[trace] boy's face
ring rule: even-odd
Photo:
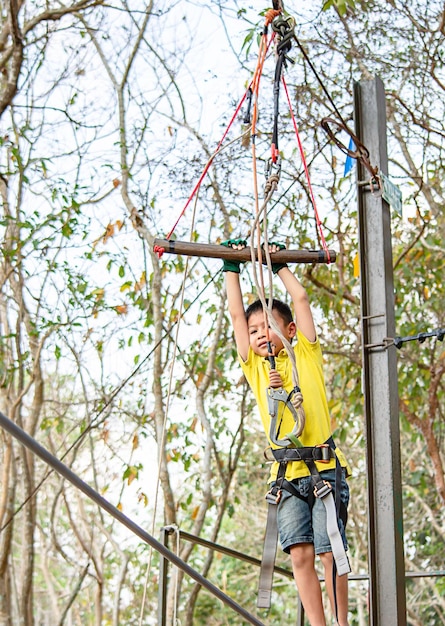
[[[251,314],[248,320],[248,327],[250,346],[256,355],[267,357],[269,353],[268,349],[265,317],[264,312],[260,310]],[[286,339],[292,339],[296,333],[296,326],[294,322],[286,323],[277,312],[273,309],[272,314],[279,327],[281,332]],[[273,329],[269,327],[269,338],[274,356],[276,356],[284,346],[279,336],[275,333]]]

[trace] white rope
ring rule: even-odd
[[[183,311],[185,295],[185,279],[182,284],[178,314],[178,321],[173,346],[172,365],[170,369],[169,381],[160,443],[157,448],[162,451],[165,443],[166,437],[167,423],[173,384],[174,365],[176,360],[180,323],[184,315]],[[151,569],[153,549],[151,545],[150,547],[140,615],[139,622],[139,626],[142,626],[148,586],[148,582]],[[151,531],[154,536],[157,515],[159,492],[160,476],[162,457],[159,453],[153,516]],[[211,156],[206,164],[205,169],[212,162],[217,155],[225,150],[246,135],[251,132],[251,126],[240,135],[215,151]],[[175,567],[174,618],[173,625],[179,624],[176,617],[177,598],[178,588],[178,569]],[[199,193],[198,188],[195,198],[190,231],[193,234],[196,216]],[[184,269],[184,275],[187,275],[190,257],[187,257]],[[178,540],[178,553],[179,551],[179,538]],[[192,235],[190,239],[192,242]]]
[[[270,185],[266,185],[264,202],[258,211],[253,222],[251,231],[250,242],[252,266],[255,285],[269,324],[280,338],[291,362],[292,370],[292,380],[294,387],[300,388],[298,370],[294,351],[291,344],[288,339],[284,337],[272,313],[273,307],[273,280],[272,263],[269,250],[269,245],[267,231],[267,205],[277,187],[278,181],[274,178]],[[264,213],[263,225],[264,251],[269,278],[269,302],[267,302],[264,293],[264,289],[258,278],[257,267],[255,255],[255,233],[259,228],[259,221]],[[305,412],[303,406],[303,396],[301,391],[293,394],[291,401],[296,410],[298,417],[298,426],[294,434],[297,438],[300,436],[304,428],[305,422]],[[260,245],[258,245],[258,255],[261,255]],[[259,262],[260,270],[262,274],[262,266]]]

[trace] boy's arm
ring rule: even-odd
[[[295,319],[297,327],[304,336],[311,342],[316,341],[316,332],[308,296],[304,287],[288,267],[284,266],[277,273],[287,291],[291,297],[293,304],[295,315]]]
[[[228,308],[231,319],[235,337],[235,340],[238,352],[243,360],[247,360],[249,345],[249,336],[242,295],[239,274],[231,271],[225,271],[226,290],[228,303]]]

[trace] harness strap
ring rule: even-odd
[[[293,484],[285,479],[287,463],[292,461],[301,460],[305,462],[311,474],[315,492],[309,496],[313,499],[313,495],[321,499],[326,509],[327,531],[330,540],[334,562],[334,575],[344,575],[351,571],[349,562],[338,525],[339,516],[346,525],[347,513],[340,497],[341,467],[335,453],[335,444],[331,436],[322,446],[298,448],[283,448],[271,451],[275,459],[279,462],[279,466],[276,482],[266,496],[268,504],[268,512],[265,537],[261,567],[257,604],[258,608],[270,608],[272,584],[278,537],[277,508],[281,498],[282,489],[306,501],[312,506],[313,502],[300,494]],[[331,485],[322,479],[314,461],[328,461],[332,458],[336,458],[335,502]]]
[[[261,564],[257,603],[257,607],[266,609],[270,608],[274,566],[276,558],[278,530],[277,515],[277,501],[273,502],[269,502],[266,526],[266,531]],[[281,495],[281,490],[277,495],[279,499]]]
[[[266,500],[268,503],[268,511],[263,551],[261,563],[257,602],[257,608],[269,609],[271,604],[271,596],[276,555],[278,534],[277,511],[277,506],[281,499],[282,489],[287,487],[287,481],[285,480],[286,464],[280,464],[278,469],[277,478],[274,485],[266,495]]]
[[[336,458],[335,451],[335,444],[331,436],[325,443],[318,446],[311,447],[271,449],[274,459],[281,464],[279,465],[293,461],[305,461],[308,465],[308,463],[317,461],[322,462],[328,462],[332,459]]]
[[[312,475],[316,482],[314,488],[315,496],[321,499],[325,507],[326,511],[327,532],[330,540],[333,555],[338,575],[343,575],[351,572],[350,567],[338,525],[338,519],[339,505],[337,507],[333,497],[332,488],[330,484],[323,481],[314,463],[308,463]],[[338,475],[342,473],[338,461],[336,467],[336,488]],[[340,499],[339,494],[341,493],[337,487],[336,494],[336,498],[337,504]]]
[[[327,531],[330,541],[333,555],[338,575],[341,576],[350,573],[351,570],[349,562],[338,525],[336,510],[332,489],[331,492],[326,496],[322,500],[326,510],[327,524]]]

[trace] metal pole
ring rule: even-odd
[[[159,565],[159,574],[158,597],[158,626],[167,626],[166,620],[167,618],[167,592],[168,584],[167,580],[168,576],[168,560],[160,554],[159,557],[160,560]],[[169,533],[165,526],[160,531],[160,542],[168,549],[168,539]]]
[[[368,185],[364,184],[369,175],[362,163],[358,160],[358,207],[362,332],[363,378],[367,447],[370,596],[370,625],[375,626],[393,625],[406,626],[406,605],[403,542],[403,524],[396,349],[385,345],[384,339],[395,335],[393,271],[391,237],[390,208],[386,201]],[[354,87],[354,100],[356,135],[370,152],[370,163],[386,175],[388,166],[386,138],[386,119],[384,86],[379,78],[357,82]]]
[[[263,622],[251,614],[181,559],[125,515],[99,494],[46,449],[22,429],[0,412],[0,426],[41,459],[121,523],[170,562],[174,564],[212,594],[254,626],[264,626]]]
[[[296,626],[304,626],[305,620],[305,615],[304,608],[300,599],[299,597],[298,599],[298,604],[297,621]]]

